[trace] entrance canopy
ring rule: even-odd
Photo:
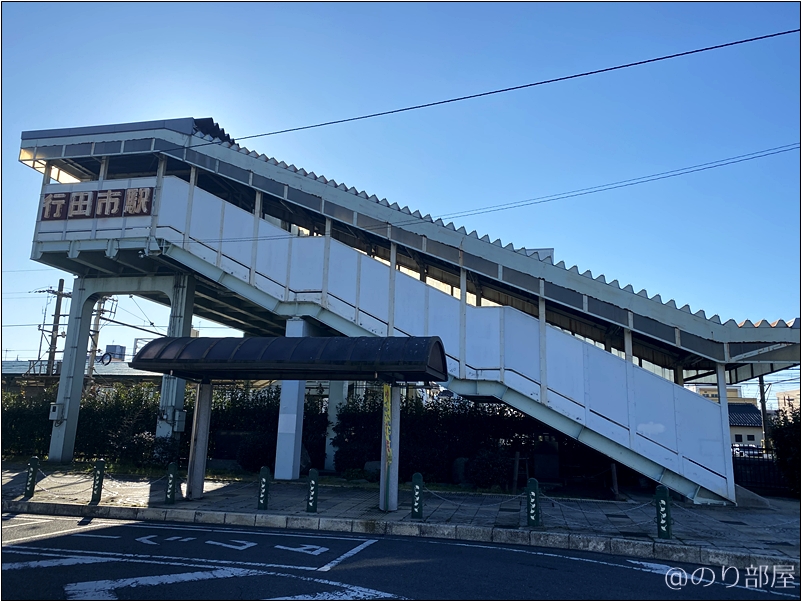
[[[129,365],[135,369],[168,374],[194,381],[271,379],[276,380],[380,380],[392,382],[446,381],[448,377],[444,349],[441,339],[436,337],[280,337],[218,338],[163,337],[149,343],[137,353]]]

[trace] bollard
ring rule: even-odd
[[[165,501],[165,503],[171,505],[175,503],[175,499],[177,480],[177,465],[175,462],[171,462],[168,466],[167,483]]]
[[[260,470],[259,484],[258,505],[258,510],[266,510],[268,506],[269,490],[269,482],[271,477],[269,468],[266,466],[262,466]]]
[[[663,539],[671,539],[672,535],[671,523],[672,523],[670,508],[670,498],[668,488],[663,485],[658,485],[656,489],[656,494],[655,496],[657,512],[658,534],[658,538]]]
[[[422,497],[423,481],[421,473],[415,473],[412,480],[413,488],[411,519],[423,519],[423,506]]]
[[[540,502],[539,482],[534,477],[527,480],[527,526],[532,527],[541,527],[542,525]]]
[[[37,456],[34,456],[29,459],[24,497],[29,498],[33,497],[35,489],[36,481],[39,469],[39,460]]]
[[[306,508],[306,512],[313,513],[317,512],[318,482],[318,471],[312,468],[309,472],[309,486],[307,503]]]
[[[101,499],[103,484],[105,469],[105,460],[100,459],[95,463],[94,480],[92,488],[92,495],[90,503],[93,504],[98,504]]]

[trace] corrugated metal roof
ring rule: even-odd
[[[729,423],[731,427],[762,427],[762,417],[760,409],[749,403],[728,403],[729,415]]]

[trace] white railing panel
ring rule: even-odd
[[[358,317],[358,325],[361,327],[377,336],[383,337],[387,336],[387,324],[379,320],[366,312],[360,310]]]
[[[174,176],[164,177],[159,205],[157,222],[158,226],[163,226],[172,228],[183,234],[186,226],[186,214],[188,206],[188,197],[189,187],[188,183]],[[117,182],[114,182],[112,188],[117,187]]]
[[[677,451],[676,415],[674,405],[674,384],[645,370],[636,367],[634,371],[634,384],[635,400],[633,417],[635,430],[640,435],[672,451]]]
[[[584,406],[583,349],[585,343],[570,335],[562,332],[552,327],[547,327],[546,331],[547,365],[547,378],[548,388]]]
[[[439,336],[444,344],[445,352],[453,357],[459,357],[459,318],[460,304],[459,300],[436,289],[430,287],[428,306],[428,336]]]
[[[254,215],[229,203],[225,203],[224,208],[223,236],[222,241],[222,254],[244,266],[247,275],[249,270],[253,240]]]
[[[358,251],[336,240],[331,240],[328,281],[328,292],[352,306],[356,306],[356,283]],[[344,316],[353,319],[353,311]]]
[[[634,445],[633,450],[645,457],[682,475],[681,461],[678,454],[637,433],[634,438]]]
[[[548,393],[548,406],[580,424],[585,425],[585,410],[584,406],[572,400],[562,396],[549,388]]]
[[[466,333],[466,364],[477,370],[489,370],[501,368],[501,357],[500,330],[502,314],[502,308],[490,307],[483,308],[471,306],[467,306]]]
[[[627,365],[626,361],[594,346],[588,345],[586,372],[588,379],[588,389],[586,393],[586,399],[589,409],[614,422],[625,428],[629,427],[626,369]]]
[[[725,471],[726,454],[730,454],[729,443],[722,440],[721,417],[721,410],[719,404],[681,387],[675,387],[674,394],[680,433],[679,440],[679,450],[682,455],[697,463],[702,465],[719,474],[724,475]]]
[[[394,321],[395,327],[412,336],[423,336],[425,330],[426,318],[424,309],[425,305],[426,284],[421,281],[399,271],[396,275],[395,292],[395,316]]]
[[[539,321],[533,317],[510,307],[503,307],[504,329],[504,360],[505,368],[509,368],[539,383],[540,379],[540,370]]]
[[[287,280],[289,237],[289,233],[282,229],[264,220],[259,220],[258,237],[255,272],[262,274],[278,284],[283,288]]]
[[[199,188],[194,188],[193,203],[190,224],[190,229],[188,235],[191,239],[188,250],[197,256],[216,266],[217,253],[220,243],[220,236],[222,208],[225,201]]]
[[[359,308],[384,324],[385,332],[388,319],[389,303],[389,275],[390,267],[376,260],[365,256],[361,261],[359,304]]]
[[[322,287],[324,256],[324,237],[298,237],[293,240],[291,250],[290,288],[296,292],[317,291],[322,291]]]
[[[503,383],[510,388],[536,401],[540,400],[540,384],[514,371],[508,369],[504,371]]]
[[[285,301],[285,288],[283,284],[279,284],[268,278],[256,272],[254,280],[257,288],[271,296],[281,301]]]

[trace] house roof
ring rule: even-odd
[[[753,427],[762,428],[762,418],[760,409],[754,405],[749,403],[728,403],[729,415],[729,423],[731,427]]]

